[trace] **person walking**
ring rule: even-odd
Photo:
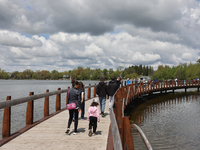
[[[97,121],[100,122],[99,111],[97,105],[98,107],[98,101],[97,99],[93,99],[93,101],[88,110],[88,116],[87,120],[89,121],[89,131],[88,135],[91,136],[92,136],[92,126],[93,128],[93,135],[96,135],[97,123]]]
[[[79,89],[81,101],[81,107],[80,105],[81,109],[81,119],[86,119],[84,118],[85,110],[85,95],[84,86],[82,82],[79,82]]]
[[[108,89],[106,83],[104,82],[104,78],[102,77],[101,76],[99,84],[97,85],[96,94],[98,95],[100,104],[100,109],[102,117],[105,117],[104,110],[105,110],[106,100],[106,95],[108,95]]]
[[[80,92],[78,90],[79,86],[79,82],[77,81],[72,81],[75,83],[71,83],[75,86],[70,89],[68,102],[69,104],[74,103],[76,104],[76,108],[71,110],[69,110],[69,116],[68,125],[67,129],[65,133],[68,134],[69,134],[70,130],[70,128],[72,121],[73,117],[73,113],[75,113],[74,129],[74,134],[73,132],[74,136],[77,132],[78,122],[78,110],[80,107],[81,100],[80,97]]]
[[[111,77],[111,80],[108,85],[109,100],[109,109],[111,109],[113,105],[114,101],[114,95],[119,87],[117,83],[115,82],[114,77]]]

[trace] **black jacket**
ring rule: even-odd
[[[96,94],[100,97],[106,97],[107,94],[108,96],[108,90],[107,85],[103,82],[99,82],[98,86],[97,84]]]
[[[108,85],[108,88],[109,96],[113,96],[117,90],[119,86],[118,85],[115,81],[110,81]]]
[[[71,103],[76,103],[76,109],[80,108],[81,101],[80,94],[79,90],[73,87],[72,87],[69,92],[69,97],[68,101],[69,105]]]

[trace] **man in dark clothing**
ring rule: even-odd
[[[119,76],[116,81],[116,82],[118,86],[119,87],[120,87],[121,81],[121,77]]]
[[[97,84],[96,94],[98,95],[100,104],[100,109],[102,117],[106,116],[105,115],[104,113],[106,102],[106,95],[108,95],[108,91],[106,83],[105,84],[104,79],[102,76],[98,85]]]
[[[114,101],[114,97],[113,97],[119,87],[117,83],[116,81],[115,83],[114,77],[111,77],[111,80],[108,85],[109,100],[109,109],[111,109],[113,105]]]

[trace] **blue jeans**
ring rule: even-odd
[[[106,101],[106,97],[99,97],[100,107],[100,108],[101,113],[105,113],[104,112]]]

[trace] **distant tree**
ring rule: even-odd
[[[197,61],[200,65],[200,59],[199,59]]]

